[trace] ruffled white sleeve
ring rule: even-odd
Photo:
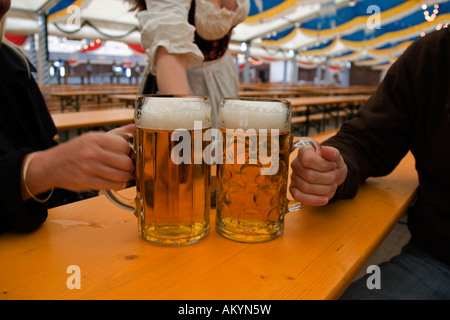
[[[218,10],[215,9],[213,4],[206,0],[196,0],[195,23],[198,33],[204,40],[215,40],[220,39],[226,35],[230,30],[232,28],[244,20],[248,15],[250,7],[250,3],[249,0],[236,0],[237,7],[235,11],[231,11],[225,8]]]
[[[146,0],[147,10],[139,12],[137,16],[141,32],[141,43],[148,57],[151,68],[151,72],[155,75],[155,54],[158,47],[163,46],[169,53],[178,54],[186,54],[187,58],[187,68],[190,68],[202,62],[204,58],[202,53],[194,42],[194,36],[195,28],[188,23],[188,16],[191,0]]]

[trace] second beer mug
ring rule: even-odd
[[[285,100],[269,99],[223,98],[218,113],[218,123],[223,139],[223,160],[218,165],[217,177],[216,224],[217,231],[222,235],[230,239],[243,242],[260,242],[273,239],[281,235],[284,229],[284,216],[286,212],[298,210],[301,204],[288,208],[287,187],[289,168],[289,157],[293,148],[290,129],[291,109],[289,101]],[[317,149],[321,147],[314,145],[312,139],[303,138],[294,147],[301,146],[309,146]]]
[[[193,96],[170,96],[144,95],[138,97],[136,102],[135,119],[136,131],[134,135],[134,147],[136,154],[136,198],[132,200],[126,199],[116,192],[109,190],[105,191],[105,195],[115,204],[124,209],[134,212],[138,219],[138,225],[139,231],[143,238],[153,243],[174,246],[189,244],[200,240],[208,233],[210,216],[210,166],[203,161],[203,134],[211,125],[211,106],[208,98]]]

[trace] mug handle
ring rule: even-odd
[[[136,199],[130,199],[120,195],[117,191],[113,190],[103,190],[105,197],[111,202],[118,207],[124,210],[133,212],[137,217],[136,203]],[[115,133],[123,136],[129,143],[132,152],[135,152],[134,145],[134,136],[132,133],[119,132]]]
[[[301,147],[308,147],[313,148],[316,152],[320,154],[321,150],[321,146],[318,142],[311,138],[307,137],[302,137],[297,140],[293,145],[293,149],[295,149]],[[288,213],[300,210],[303,206],[303,204],[299,202],[289,207],[288,208]]]
[[[115,205],[120,208],[124,210],[130,211],[134,213],[137,217],[136,205],[136,203],[135,199],[130,199],[125,197],[121,195],[116,191],[112,190],[103,190],[103,192],[106,198]]]

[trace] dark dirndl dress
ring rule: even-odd
[[[194,42],[198,46],[204,57],[204,61],[209,61],[218,59],[222,57],[225,53],[228,47],[229,42],[231,37],[232,29],[222,38],[217,40],[206,40],[200,37],[198,33],[195,31]],[[154,94],[158,93],[158,89],[156,76],[150,73],[149,73],[147,77],[143,86],[142,93],[145,94]],[[195,26],[195,0],[192,0],[190,9],[188,17],[188,21],[191,25]]]

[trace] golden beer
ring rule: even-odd
[[[194,164],[194,151],[192,147],[191,163],[183,163],[177,164],[173,162],[171,156],[173,149],[179,142],[172,140],[173,130],[160,130],[136,128],[136,143],[138,147],[136,157],[136,179],[137,197],[142,202],[138,207],[137,213],[139,220],[139,231],[144,238],[150,241],[159,243],[180,245],[193,242],[202,238],[207,234],[209,227],[210,203],[210,166],[203,161],[199,164]],[[189,130],[190,139],[194,142],[194,130]]]
[[[272,175],[261,175],[261,168],[267,166],[258,161],[254,164],[249,163],[251,143],[245,143],[244,149],[246,164],[227,163],[226,149],[232,147],[231,143],[239,144],[239,133],[234,141],[224,141],[224,155],[223,164],[218,165],[218,177],[217,218],[216,226],[221,234],[232,239],[244,242],[257,242],[270,240],[277,237],[284,231],[284,215],[287,211],[288,201],[286,197],[289,165],[289,156],[291,151],[292,139],[290,132],[281,132],[276,137],[268,134],[267,149],[279,151],[278,162],[278,170]],[[245,133],[245,138],[249,137],[250,142],[252,137]],[[258,133],[254,133],[254,137],[260,138]],[[225,130],[221,128],[224,136],[226,136]],[[259,152],[260,145],[255,149]]]
[[[219,111],[219,126],[223,139],[223,161],[218,165],[216,206],[217,210],[216,225],[217,231],[222,235],[230,239],[243,242],[259,242],[273,239],[281,235],[284,229],[284,215],[288,211],[287,186],[289,167],[289,156],[292,149],[292,137],[290,131],[290,106],[282,100],[236,99],[223,99]]]
[[[210,166],[203,158],[203,150],[207,142],[203,142],[203,134],[211,125],[211,106],[208,97],[181,95],[164,96],[160,95],[142,95],[137,97],[134,121],[136,126],[133,148],[136,153],[136,199],[126,199],[117,192],[110,190],[105,190],[105,196],[116,205],[123,209],[132,211],[138,219],[138,229],[143,238],[153,243],[162,245],[177,246],[193,243],[203,238],[209,232],[210,210]]]

